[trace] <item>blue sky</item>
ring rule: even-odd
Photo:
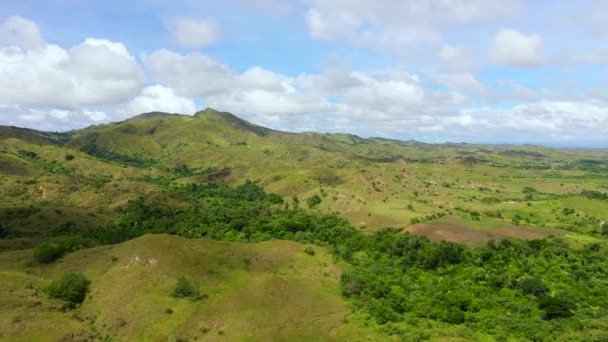
[[[559,146],[608,147],[608,1],[571,2],[500,0],[292,0],[231,0],[219,2],[186,0],[87,1],[83,0],[14,1],[6,0],[0,3],[0,124],[59,131],[123,119],[142,112],[155,110],[192,114],[206,106],[231,112],[260,125],[294,131],[348,132],[366,136],[378,136],[434,142],[457,141],[495,143],[531,143]]]

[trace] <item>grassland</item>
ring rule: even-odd
[[[340,270],[322,248],[315,248],[315,256],[306,254],[304,245],[286,241],[272,241],[255,244],[221,242],[203,239],[195,240],[166,235],[148,235],[117,245],[87,249],[68,255],[59,262],[48,266],[31,265],[31,250],[0,253],[0,274],[3,280],[0,286],[0,323],[1,339],[27,341],[67,340],[92,338],[99,339],[109,336],[116,340],[275,340],[372,340],[376,333],[356,323],[346,323],[351,313],[349,304],[340,296],[338,282]],[[65,312],[58,310],[62,303],[47,298],[40,290],[45,283],[69,271],[83,272],[92,282],[91,295],[78,309]],[[169,294],[179,276],[188,276],[208,298],[200,301],[173,298]]]

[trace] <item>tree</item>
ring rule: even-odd
[[[322,201],[321,197],[316,194],[307,199],[307,204],[309,208],[313,208],[315,207],[322,202]]]
[[[541,297],[547,293],[550,290],[545,286],[536,278],[529,277],[524,279],[520,281],[519,286],[523,293],[533,295],[537,297]]]
[[[544,296],[539,303],[539,308],[545,311],[544,319],[551,320],[557,318],[564,318],[571,317],[573,314],[572,310],[576,309],[576,304],[572,301],[570,299],[559,296]]]
[[[66,249],[63,245],[55,243],[42,243],[37,246],[34,251],[34,257],[37,262],[42,263],[51,263],[60,258],[66,253]]]
[[[55,298],[63,300],[71,307],[83,302],[89,289],[90,282],[82,273],[67,273],[60,278],[51,282],[44,290],[51,298]]]
[[[176,284],[172,291],[171,296],[177,298],[189,298],[192,300],[198,300],[202,298],[199,291],[190,280],[183,276],[182,276],[177,279]]]

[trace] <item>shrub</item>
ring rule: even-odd
[[[66,154],[65,156],[65,160],[70,161],[74,159],[75,157],[74,155],[70,154]]]
[[[9,233],[9,231],[6,227],[5,229],[0,223],[0,239],[2,239],[8,237]]]
[[[465,322],[465,313],[457,308],[450,308],[445,315],[442,320],[447,323],[454,324],[461,324]]]
[[[571,317],[573,314],[572,310],[576,309],[576,304],[569,299],[557,296],[553,297],[549,296],[544,296],[539,303],[539,308],[545,311],[544,318],[548,320],[559,318],[564,318]]]
[[[537,297],[540,297],[544,295],[549,291],[547,287],[542,284],[538,279],[534,278],[525,278],[519,282],[519,287],[523,293],[533,295]]]
[[[304,252],[309,255],[312,256],[316,255],[315,254],[315,250],[311,247],[309,246],[305,248]]]
[[[192,300],[199,300],[203,298],[198,290],[190,280],[183,276],[182,276],[177,279],[176,284],[172,291],[171,296],[178,298],[189,298]]]
[[[89,289],[90,282],[82,273],[67,273],[60,278],[51,282],[44,290],[50,297],[60,299],[66,302],[71,307],[83,302]]]
[[[64,246],[60,244],[54,243],[42,243],[37,246],[34,251],[34,257],[37,262],[42,263],[51,263],[60,258],[65,254],[66,250]]]
[[[322,200],[320,196],[316,194],[307,199],[307,204],[309,208],[313,208],[315,207],[322,202]]]

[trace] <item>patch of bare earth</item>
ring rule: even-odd
[[[556,229],[520,226],[504,226],[485,231],[476,230],[463,225],[448,223],[421,223],[409,226],[403,231],[415,234],[425,236],[434,242],[447,241],[463,243],[469,245],[482,245],[491,240],[500,240],[509,237],[530,240],[543,238],[552,235],[559,235],[567,233],[567,231]]]

